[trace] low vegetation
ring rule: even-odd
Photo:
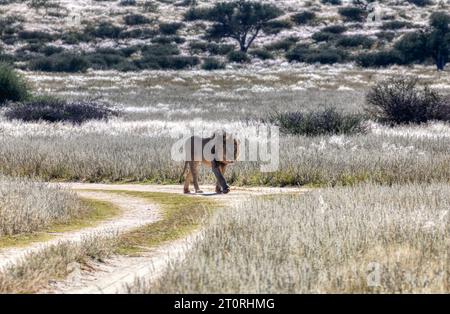
[[[24,102],[14,103],[8,106],[4,114],[7,119],[14,120],[19,120],[27,122],[36,122],[40,121],[51,122],[68,122],[78,124],[91,120],[106,120],[112,116],[116,116],[120,113],[118,111],[109,107],[104,104],[91,100],[77,101],[72,101],[46,96],[40,96]]]
[[[30,254],[22,261],[19,264],[7,267],[0,272],[0,293],[34,293],[48,287],[50,279],[63,279],[78,267],[83,267],[93,260],[101,261],[111,256],[114,249],[115,241],[111,238],[92,237],[86,239],[81,243],[76,244],[70,243],[64,243],[52,246],[37,253]]]
[[[129,292],[138,293],[431,293],[448,293],[447,275],[448,213],[450,188],[448,184],[417,185],[413,184],[386,187],[370,184],[347,188],[318,190],[301,195],[270,196],[238,204],[232,209],[218,212],[211,224],[205,230],[200,241],[196,243],[185,259],[171,264],[163,276],[151,284],[142,281],[129,288]]]
[[[6,64],[0,62],[0,106],[9,101],[22,101],[28,97],[28,88],[26,83],[22,75],[18,74],[13,68]]]
[[[269,120],[276,125],[279,126],[281,131],[286,134],[315,136],[319,135],[346,134],[356,134],[365,132],[364,118],[362,115],[356,114],[344,114],[333,107],[329,107],[322,110],[309,112],[305,113],[300,111],[296,112],[276,113],[271,116]]]
[[[181,195],[174,195],[163,193],[117,191],[116,193],[122,193],[130,196],[142,198],[161,206],[163,216],[161,220],[155,223],[118,236],[92,236],[77,244],[63,243],[49,247],[38,253],[29,254],[23,261],[16,265],[8,267],[0,272],[0,293],[23,293],[38,292],[49,287],[49,282],[64,278],[77,268],[90,267],[91,261],[102,261],[114,254],[134,255],[150,248],[181,237],[196,229],[210,217],[211,210],[218,206],[215,202],[204,198],[194,198]],[[104,204],[95,204],[96,207],[102,207]]]
[[[65,223],[72,219],[85,215],[88,209],[75,195],[74,193],[50,186],[44,183],[34,182],[27,180],[1,176],[0,181],[0,236],[9,236],[24,233],[29,233],[43,229],[55,223]]]
[[[425,123],[432,120],[441,121],[450,121],[450,100],[442,95],[438,91],[430,89],[428,86],[420,86],[418,80],[414,78],[409,78],[399,77],[386,80],[379,83],[369,92],[366,98],[368,103],[367,110],[373,119],[377,120],[383,123],[394,124]]]

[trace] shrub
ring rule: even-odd
[[[306,62],[309,63],[332,64],[344,62],[346,58],[346,55],[342,52],[336,49],[332,49],[330,48],[328,49],[323,49],[311,50],[309,54],[306,58]]]
[[[381,40],[386,40],[384,41],[391,42],[395,37],[396,39],[397,35],[395,32],[389,31],[382,31],[384,32],[379,32],[375,34],[376,37]]]
[[[124,38],[131,38],[146,39],[154,37],[157,33],[157,31],[153,29],[149,28],[137,28],[125,31],[121,31],[119,35],[119,38],[123,39]]]
[[[266,49],[262,48],[258,49],[255,49],[250,51],[251,54],[257,57],[262,60],[273,59],[274,57],[274,56],[271,52]]]
[[[303,113],[305,112],[298,112],[276,113],[270,116],[269,120],[276,125],[280,127],[280,131],[287,134],[312,136],[336,134],[353,134],[365,132],[364,119],[363,115],[353,114],[345,114],[332,107],[328,107],[322,110]]]
[[[320,31],[318,32],[317,32],[312,35],[312,39],[317,42],[328,42],[333,41],[341,37],[339,36],[341,35],[337,34],[328,32]]]
[[[12,120],[20,120],[28,122],[32,121],[61,122],[68,122],[78,124],[91,120],[105,120],[112,116],[116,116],[120,113],[116,110],[111,108],[104,104],[96,102],[92,100],[76,101],[69,101],[57,98],[46,96],[41,96],[25,102],[15,103],[9,105],[5,112],[5,118]]]
[[[339,9],[339,14],[343,17],[345,21],[352,22],[361,22],[364,20],[366,13],[367,12],[363,9],[358,7],[345,7]]]
[[[399,21],[393,20],[395,21],[391,21],[385,22],[383,23],[380,28],[384,30],[396,30],[404,28],[410,28],[414,25],[412,23],[403,21]]]
[[[316,14],[314,12],[308,11],[302,11],[304,12],[297,13],[291,17],[292,21],[297,24],[300,25],[309,24],[313,22],[316,18]]]
[[[342,0],[321,0],[321,3],[329,5],[340,5],[342,4]]]
[[[202,20],[207,18],[211,10],[210,8],[204,7],[192,7],[185,13],[184,18],[185,21],[189,21]]]
[[[320,30],[325,33],[341,34],[347,31],[348,29],[346,26],[342,25],[332,25],[325,27]]]
[[[95,69],[100,69],[104,70],[112,68],[116,68],[119,64],[127,62],[127,60],[124,52],[120,50],[116,50],[111,48],[105,48],[101,49],[98,49],[94,52],[86,54],[85,57],[90,66]]]
[[[203,63],[202,65],[202,69],[207,70],[213,70],[222,69],[225,67],[224,64],[217,59],[215,58],[206,58]]]
[[[159,65],[164,69],[173,69],[178,70],[188,68],[190,68],[199,64],[199,58],[194,56],[168,56],[170,57],[166,57],[162,58],[159,62]]]
[[[362,35],[350,35],[346,36],[342,36],[337,40],[336,45],[342,47],[359,47],[367,49],[373,46],[375,42],[375,40],[369,37]]]
[[[263,29],[266,34],[276,34],[283,30],[284,29],[288,29],[292,28],[292,25],[290,21],[288,20],[273,20],[268,22],[267,22],[264,28]]]
[[[118,38],[120,34],[123,30],[123,28],[116,26],[111,23],[105,22],[103,22],[96,26],[88,26],[85,31],[86,35],[93,37],[106,38],[110,38],[114,39]]]
[[[136,4],[136,0],[120,0],[119,3],[120,6],[135,6]]]
[[[393,78],[380,82],[369,91],[366,97],[367,106],[366,111],[375,119],[383,123],[395,124],[416,123],[423,123],[432,120],[439,120],[450,121],[450,102],[436,91],[431,89],[427,86],[421,87],[417,79],[404,77]]]
[[[427,39],[427,34],[422,32],[415,32],[403,35],[400,40],[395,43],[394,48],[400,52],[405,63],[411,63],[416,61],[421,62],[425,61],[430,55],[428,48]]]
[[[433,3],[433,1],[429,0],[408,0],[406,1],[417,6],[422,7],[429,6],[427,5],[432,5]]]
[[[85,57],[77,54],[65,53],[61,53],[59,54],[55,54],[47,57],[43,57],[34,59],[30,62],[29,66],[31,70],[39,71],[52,72],[82,72],[86,71],[89,66],[89,64]]]
[[[272,43],[266,46],[267,49],[270,50],[282,50],[287,51],[298,42],[298,38],[294,37],[291,36]]]
[[[46,42],[54,40],[54,36],[48,33],[40,31],[21,31],[17,34],[20,39],[32,42]]]
[[[0,105],[8,101],[22,101],[28,97],[28,89],[24,79],[21,75],[16,72],[13,68],[8,65],[4,63],[0,62]]]
[[[400,52],[394,49],[395,50],[386,50],[361,54],[356,57],[356,61],[360,66],[365,67],[383,67],[395,64],[401,65],[405,63]]]
[[[184,26],[185,25],[183,23],[175,22],[172,23],[162,23],[159,25],[159,29],[162,34],[167,35],[172,35],[176,34],[178,30]]]
[[[304,45],[299,45],[293,49],[286,54],[287,59],[291,62],[294,61],[310,63],[332,64],[336,63],[343,62],[347,57],[345,53],[339,50],[330,48],[321,48],[313,49],[308,47]]]
[[[126,25],[131,25],[129,26],[146,24],[150,23],[150,19],[149,19],[143,15],[139,14],[130,14],[123,17],[123,18]]]
[[[247,53],[240,51],[231,51],[227,56],[227,57],[230,62],[234,62],[241,63],[249,62],[250,60],[247,54]]]

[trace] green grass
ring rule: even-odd
[[[200,197],[191,197],[182,195],[158,192],[113,191],[114,193],[123,194],[128,196],[137,197],[147,200],[151,203],[155,203],[160,206],[162,213],[162,220],[139,228],[124,234],[120,238],[117,253],[125,255],[130,255],[140,253],[146,248],[150,248],[168,241],[172,241],[188,234],[199,227],[210,215],[212,211],[220,206],[218,202]]]
[[[82,202],[88,209],[85,216],[71,219],[68,223],[55,223],[42,231],[24,234],[20,234],[11,236],[6,236],[0,237],[0,248],[17,247],[22,247],[37,242],[47,241],[53,238],[55,233],[60,233],[78,230],[88,227],[92,227],[105,220],[116,216],[120,213],[120,209],[111,203],[92,199],[82,198]]]

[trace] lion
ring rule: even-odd
[[[236,162],[239,156],[239,142],[234,136],[229,133],[220,131],[214,133],[211,137],[203,138],[197,136],[193,136],[186,140],[184,148],[186,155],[182,178],[188,169],[189,170],[185,178],[183,192],[186,194],[191,193],[189,186],[192,179],[196,193],[203,193],[199,186],[198,179],[198,169],[201,163],[211,168],[216,178],[216,183],[215,192],[219,194],[225,194],[229,193],[230,189],[224,177],[224,174],[227,166]]]

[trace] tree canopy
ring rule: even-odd
[[[208,37],[212,39],[232,38],[238,41],[241,51],[246,52],[253,42],[261,32],[270,28],[270,21],[280,16],[283,12],[275,6],[268,4],[264,4],[254,1],[246,1],[241,0],[237,1],[218,3],[202,16],[202,19],[208,20],[214,22],[212,26],[208,31]]]

